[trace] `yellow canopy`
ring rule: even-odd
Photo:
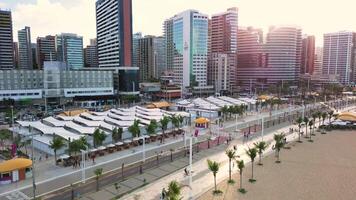
[[[161,101],[163,102],[154,102],[146,106],[148,108],[166,108],[171,106],[171,104],[165,101]]]
[[[200,124],[204,124],[209,122],[210,121],[206,118],[202,117],[195,119],[195,123]]]
[[[32,166],[32,161],[30,159],[20,158],[16,158],[14,159],[8,160],[1,163],[0,164],[0,173],[10,172],[16,170],[27,168],[31,166]]]
[[[338,120],[339,119],[343,121],[347,121],[356,122],[356,113],[350,112],[343,112],[342,114],[341,112],[338,116]]]
[[[266,95],[261,95],[257,98],[260,100],[266,100],[270,99],[270,96]]]
[[[75,116],[85,112],[89,112],[88,111],[87,109],[75,109],[77,110],[72,110],[63,112],[59,115],[66,116]]]

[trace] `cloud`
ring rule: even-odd
[[[36,4],[18,4],[13,11],[14,40],[17,40],[17,31],[21,29],[25,26],[31,26],[31,32],[32,42],[35,42],[35,39],[40,36],[53,35],[63,33],[75,33],[83,37],[85,45],[87,44],[90,38],[96,38],[95,17],[95,2],[86,0],[72,0],[77,1],[69,6],[63,2],[56,0],[37,0]]]

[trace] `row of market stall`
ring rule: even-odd
[[[123,145],[129,141],[132,142],[136,138],[132,138],[132,134],[128,130],[129,126],[133,125],[134,120],[139,120],[140,131],[142,136],[146,135],[145,126],[149,125],[152,119],[158,122],[165,116],[169,117],[174,115],[183,117],[187,120],[189,113],[183,112],[174,112],[157,109],[149,109],[138,106],[129,108],[111,109],[104,112],[85,112],[75,116],[68,116],[60,115],[48,117],[38,121],[17,121],[18,126],[12,129],[17,133],[28,139],[31,139],[30,135],[34,135],[34,144],[35,148],[50,155],[54,154],[53,150],[49,147],[54,135],[61,137],[68,141],[78,140],[85,135],[89,144],[93,144],[93,140],[92,135],[96,129],[100,129],[107,137],[103,142],[103,144],[113,146],[111,145],[122,146],[114,144],[111,135],[114,128],[120,127],[123,129],[122,140]],[[65,152],[66,148],[56,151],[59,155]],[[173,124],[169,123],[168,127],[171,128]],[[108,148],[108,146],[104,146],[100,148]]]

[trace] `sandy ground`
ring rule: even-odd
[[[218,188],[224,192],[221,196],[212,196],[212,190],[202,195],[199,200],[237,200],[278,200],[283,199],[294,200],[352,200],[356,199],[356,132],[348,131],[333,131],[321,136],[319,132],[314,138],[313,144],[303,138],[303,143],[297,143],[293,144],[291,149],[281,151],[281,157],[282,163],[279,164],[275,163],[275,157],[271,154],[263,160],[264,166],[255,165],[254,175],[258,182],[252,183],[247,182],[251,175],[251,164],[246,166],[243,176],[243,187],[247,190],[247,194],[242,194],[237,191],[239,184],[239,176],[236,172],[232,178],[237,182],[233,185],[228,185],[226,180],[218,184]],[[236,165],[233,171],[237,172]]]

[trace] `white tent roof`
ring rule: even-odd
[[[58,115],[57,117],[62,120],[66,121],[70,121],[74,119],[76,116],[68,116]]]
[[[59,120],[55,118],[50,116],[50,117],[45,118],[42,120],[53,125],[54,126],[59,127],[63,127],[68,121]]]
[[[105,116],[106,115],[99,115],[101,116],[95,115],[93,115],[89,113],[85,112],[79,115],[82,116],[91,120],[97,121],[101,121],[104,120]]]
[[[81,136],[81,135],[73,133],[69,131],[68,131],[62,127],[54,127],[48,126],[44,124],[39,121],[33,121],[29,122],[21,121],[17,121],[21,126],[28,127],[30,126],[44,134],[50,135],[55,134],[67,140],[71,139],[72,140],[76,140],[80,138]]]
[[[133,121],[135,119],[135,115],[130,116],[126,116],[118,115],[113,113],[109,113],[108,116],[109,117],[122,121]]]
[[[222,96],[218,98],[221,99],[225,101],[229,102],[235,105],[246,105],[246,102],[244,102],[240,100],[225,96]]]
[[[88,120],[78,116],[79,117],[74,118],[74,120],[72,121],[78,122],[90,127],[98,127],[100,125],[101,121],[98,121]]]
[[[93,132],[94,132],[96,128],[94,127],[90,127],[82,126],[78,124],[73,122],[74,121],[70,121],[65,124],[65,126],[74,130],[82,134],[93,134]]]
[[[175,104],[183,105],[187,105],[191,103],[191,102],[185,99],[180,101],[179,101]]]
[[[229,102],[222,100],[211,96],[205,99],[210,102],[219,106],[219,107],[228,106],[232,106],[233,104]]]
[[[193,102],[198,108],[209,110],[218,110],[219,108],[219,107],[202,99],[200,98],[196,98],[198,99],[194,99]]]

